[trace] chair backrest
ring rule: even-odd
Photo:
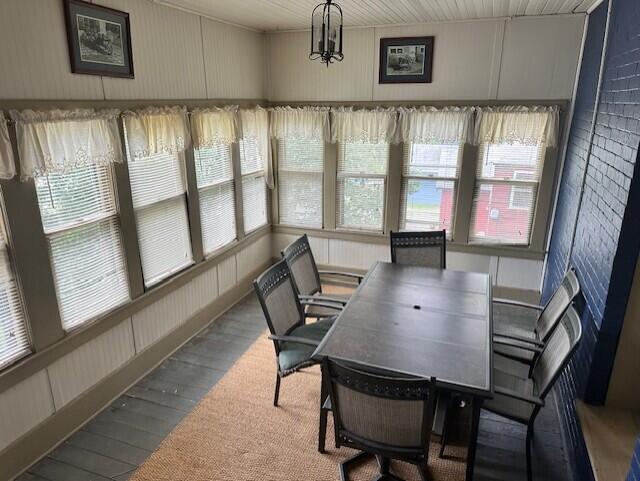
[[[293,329],[304,323],[304,312],[299,300],[296,288],[292,281],[290,272],[286,262],[282,260],[273,265],[256,279],[253,284],[261,305],[271,334],[278,335],[287,335]]]
[[[556,380],[570,360],[578,345],[582,335],[582,325],[578,313],[574,307],[570,306],[563,315],[559,323],[551,335],[542,352],[537,359],[533,367],[531,377],[534,380],[536,394],[543,399],[552,387]]]
[[[401,451],[412,457],[427,457],[429,447],[435,399],[435,379],[399,379],[379,376],[361,371],[329,359],[325,358],[322,365],[324,382],[328,382],[327,387],[331,398],[336,434],[340,444],[370,452],[380,450],[388,452]]]
[[[574,269],[569,269],[566,274],[561,283],[547,303],[540,315],[536,324],[536,331],[539,339],[545,342],[573,301],[580,292],[580,285]]]
[[[289,245],[281,252],[288,265],[299,293],[303,295],[313,295],[321,291],[321,282],[317,267],[310,246],[307,235],[305,234]]]
[[[390,232],[391,258],[393,263],[445,269],[446,267],[446,230],[441,231],[419,232]]]

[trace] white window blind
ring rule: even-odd
[[[25,318],[17,283],[12,268],[3,220],[0,215],[0,369],[23,357],[31,352],[28,333],[25,322]]]
[[[128,281],[112,180],[111,165],[91,165],[71,169],[63,173],[52,173],[34,178],[44,231],[48,242],[63,328],[69,330],[108,311],[129,300]]]
[[[535,145],[511,144],[496,144],[482,143],[479,148],[478,166],[474,191],[470,235],[470,241],[478,243],[492,243],[518,245],[529,245],[531,229],[545,153],[545,145],[541,143]]]
[[[193,260],[190,239],[186,199],[186,186],[182,154],[171,153],[133,159],[129,157],[128,163],[133,205],[135,214],[144,281],[147,287],[151,286],[192,264]]]
[[[336,227],[344,229],[354,229],[376,231],[383,232],[387,173],[388,169],[389,149],[389,143],[368,143],[364,142],[350,143],[339,143],[338,156],[336,196]]]
[[[234,179],[231,148],[230,144],[219,144],[209,147],[204,147],[195,150],[195,160],[197,183],[198,188],[204,253],[208,254],[228,244],[236,239]]]
[[[259,152],[258,141],[255,137],[242,138],[239,143],[240,151],[242,183],[243,216],[244,230],[245,234],[251,232],[267,223],[267,189],[266,185],[263,160]],[[263,135],[267,135],[266,131]]]
[[[462,149],[462,144],[427,144],[411,143],[404,146],[401,191],[401,204],[400,229],[410,231],[429,231],[446,229],[448,238],[452,236],[453,217],[455,210],[456,197],[460,168],[460,160]]]
[[[321,228],[323,224],[323,181],[324,159],[324,139],[289,139],[285,138],[278,141],[278,161],[279,165],[278,176],[279,198],[279,223],[288,225]]]

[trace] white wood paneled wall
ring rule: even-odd
[[[397,101],[402,100],[425,101],[433,100],[454,101],[479,100],[546,100],[570,99],[578,63],[584,23],[584,14],[558,16],[479,20],[443,23],[351,29],[345,30],[345,61],[327,67],[318,62],[308,61],[308,32],[274,32],[268,34],[269,100],[277,102],[296,101]],[[435,35],[433,75],[433,82],[429,84],[378,84],[379,45],[380,38]]]
[[[486,273],[491,275],[493,284],[497,286],[532,291],[537,291],[540,285],[543,261],[539,260],[531,260],[447,251],[447,269],[463,271]],[[327,265],[346,268],[367,269],[376,261],[390,261],[390,249],[388,244],[375,244],[337,239],[322,238],[309,236],[310,244],[317,263]],[[281,250],[298,237],[288,234],[277,233],[272,235],[273,256],[280,257]]]
[[[128,12],[130,16],[135,79],[124,79],[72,74],[70,69],[62,2],[51,0],[1,0],[0,8],[0,99],[108,99],[265,99],[265,36],[261,33],[217,22],[148,0],[100,0],[100,4]]]
[[[265,234],[233,255],[213,266],[170,294],[147,306],[109,330],[60,358],[46,368],[0,394],[0,451],[70,402],[127,363],[133,361],[137,355],[171,333],[216,299],[220,295],[236,285],[259,266],[272,259],[271,234]]]

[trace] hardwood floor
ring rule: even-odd
[[[267,327],[256,297],[251,294],[231,309],[154,370],[43,459],[17,479],[21,481],[125,481],[196,404],[224,375],[233,364]],[[524,428],[512,422],[483,411],[481,419],[475,480],[484,481],[519,481],[525,479]],[[560,436],[555,404],[551,398],[536,421],[536,436],[534,442],[534,478],[541,481],[559,481],[567,479],[565,458]]]

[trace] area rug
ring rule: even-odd
[[[282,381],[279,407],[273,407],[272,402],[276,369],[273,345],[265,332],[179,425],[170,434],[130,479],[134,481],[250,481],[267,480],[298,481],[331,481],[339,479],[338,463],[355,453],[348,448],[336,449],[333,440],[333,426],[329,421],[326,454],[320,454],[317,449],[320,373],[317,366],[287,377]],[[429,470],[433,480],[459,481],[464,479],[465,467],[465,449],[447,446],[448,460],[438,459],[439,444],[433,443],[430,451]],[[419,476],[414,466],[392,461],[391,471],[408,481],[418,480]],[[352,470],[351,481],[370,480],[376,472],[377,464],[373,461]]]

